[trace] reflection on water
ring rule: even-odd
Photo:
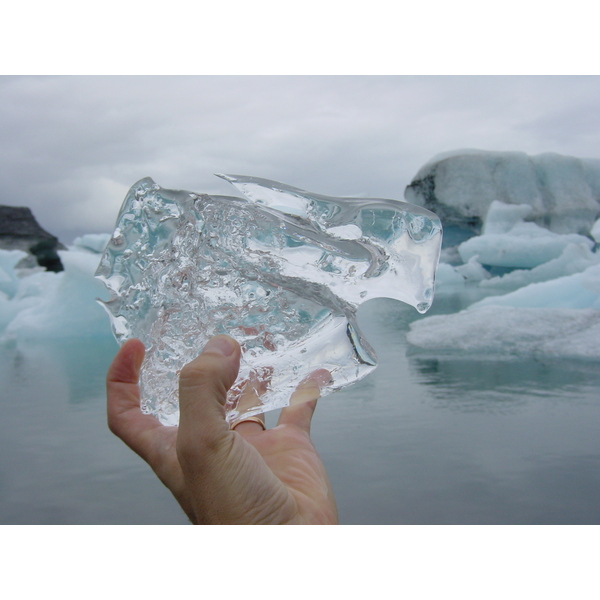
[[[186,523],[185,519],[168,493],[141,460],[108,431],[106,426],[104,381],[106,370],[117,348],[113,339],[65,340],[0,348],[0,481],[0,523],[34,524],[157,523]]]
[[[344,392],[337,405],[321,401],[313,429],[317,445],[329,468],[342,518],[346,523],[600,523],[600,443],[596,424],[600,421],[600,370],[595,363],[561,363],[530,360],[510,361],[444,359],[406,355],[405,333],[414,316],[399,305],[375,303],[362,313],[362,324],[368,338],[372,339],[381,362],[367,389],[364,382]],[[367,408],[362,400],[369,393],[373,401]],[[449,307],[438,302],[437,313],[445,312]]]
[[[500,402],[510,405],[530,405],[537,397],[545,405],[550,406],[553,402],[580,403],[588,401],[596,403],[595,395],[599,390],[600,379],[598,365],[594,363],[579,363],[572,361],[506,360],[481,360],[476,362],[453,358],[418,358],[409,356],[408,360],[412,373],[421,385],[426,386],[432,398],[438,401],[438,406],[461,411],[477,410],[494,411]]]
[[[46,380],[49,389],[54,389],[58,386],[61,390],[61,398],[69,404],[83,404],[92,400],[97,396],[98,390],[104,388],[105,370],[118,347],[113,339],[108,337],[96,339],[63,339],[21,343],[0,348],[0,356],[2,360],[1,372],[5,386],[9,386],[14,394],[19,395],[28,388],[35,387]]]
[[[379,355],[380,367],[364,381],[320,401],[313,422],[313,438],[329,472],[343,523],[600,523],[600,443],[597,429],[600,418],[600,371],[597,364],[535,361],[478,361],[406,355],[405,335],[409,322],[419,317],[414,310],[396,302],[381,300],[364,305],[359,315],[361,327]],[[179,507],[148,467],[106,428],[104,375],[117,347],[112,339],[59,341],[0,348],[0,523],[186,523]],[[442,300],[436,306],[436,313],[449,310]],[[278,415],[269,413],[266,422],[273,426]]]

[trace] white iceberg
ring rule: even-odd
[[[584,309],[562,308],[528,308],[508,306],[481,305],[454,314],[428,317],[412,324],[407,339],[414,350],[437,355],[458,355],[471,359],[484,360],[489,359],[527,357],[584,360],[600,360],[600,310],[589,308]]]
[[[531,269],[517,269],[501,276],[493,277],[481,282],[480,287],[484,289],[505,292],[512,291],[533,283],[539,283],[581,272],[594,265],[600,263],[600,254],[591,251],[588,244],[568,244],[560,256]]]
[[[461,244],[458,249],[460,255],[464,262],[468,262],[471,258],[476,257],[481,264],[500,267],[529,268],[536,267],[561,256],[567,246],[574,244],[586,246],[591,249],[595,245],[589,238],[576,234],[557,234],[530,222],[522,222],[517,224],[507,234],[486,234],[472,238]]]
[[[495,296],[486,298],[472,305],[469,309],[474,309],[483,306],[508,306],[518,308],[591,308],[600,309],[600,264],[596,264],[581,272],[539,283],[533,283],[502,296]]]
[[[490,273],[477,261],[477,256],[473,256],[466,264],[455,266],[445,263],[440,263],[436,275],[436,289],[443,291],[448,286],[467,283],[483,282],[491,277]]]
[[[72,247],[69,251],[58,251],[65,270],[59,273],[38,269],[13,269],[19,260],[26,256],[25,252],[0,250],[0,340],[30,340],[78,337],[111,337],[111,332],[103,311],[94,300],[99,296],[106,294],[104,286],[94,278],[100,254]]]
[[[428,317],[412,323],[407,338],[414,352],[460,355],[480,359],[502,356],[536,356],[600,360],[600,254],[597,250],[600,237],[600,162],[553,155],[530,157],[520,153],[457,152],[439,156],[423,167],[407,191],[406,198],[417,202],[417,195],[426,207],[433,209],[452,223],[482,232],[443,252],[436,280],[436,292],[441,297],[463,287],[463,297],[491,294],[458,313]]]
[[[600,359],[600,265],[597,257],[587,249],[579,249],[578,268],[586,264],[592,264],[579,272],[537,283],[532,283],[504,295],[484,298],[458,313],[428,317],[411,324],[407,339],[415,350],[445,354],[460,354],[473,358],[481,359],[503,356],[542,356],[567,359]],[[546,267],[549,272],[558,273],[568,266],[564,258],[537,268],[538,272]],[[576,255],[577,247],[569,247],[565,252],[565,256]],[[508,277],[517,277],[517,273],[526,282],[527,276],[524,272],[512,272]],[[489,285],[492,280],[484,280],[479,285]],[[535,269],[529,272],[530,278]]]
[[[590,238],[573,233],[558,234],[531,222],[522,220],[533,211],[529,205],[512,206],[494,200],[490,206],[484,223],[482,235],[471,238],[458,246],[458,253],[465,263],[476,256],[480,264],[503,267],[530,268],[538,266],[561,256],[566,247],[574,244],[586,246],[591,249],[595,244]]]
[[[15,266],[29,255],[21,250],[10,250],[0,249],[0,291],[7,299],[13,297],[17,290],[19,281],[18,273]]]
[[[436,156],[420,169],[405,191],[405,198],[409,202],[423,206],[435,212],[446,226],[455,225],[466,227],[478,232],[491,204],[495,201],[516,205],[526,204],[531,206],[530,220],[556,233],[572,233],[589,234],[600,213],[600,159],[583,159],[551,153],[530,156],[521,152],[493,152],[477,150],[459,150]]]
[[[73,246],[77,249],[81,249],[96,253],[102,253],[106,247],[111,238],[111,234],[105,233],[100,233],[96,234],[85,234],[74,239]]]
[[[437,288],[453,284],[469,282],[479,282],[480,287],[488,290],[511,291],[523,286],[581,272],[600,261],[600,255],[594,251],[595,243],[588,237],[573,233],[557,234],[524,219],[531,213],[530,205],[508,205],[494,200],[490,206],[484,222],[482,235],[471,238],[457,247],[445,249],[441,256],[437,277]],[[483,265],[491,267],[505,267],[515,269],[501,276],[492,277]]]

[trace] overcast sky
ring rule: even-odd
[[[84,232],[110,232],[128,187],[147,175],[164,187],[223,194],[236,193],[230,185],[212,175],[216,172],[251,175],[277,180],[318,193],[334,195],[365,195],[401,199],[405,188],[421,166],[438,153],[463,148],[525,152],[531,154],[551,152],[587,158],[600,158],[600,77],[408,76],[156,76],[145,77],[59,76],[1,76],[0,85],[0,204],[30,206],[41,225],[67,244]]]

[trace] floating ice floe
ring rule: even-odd
[[[553,280],[584,271],[594,265],[600,263],[600,254],[591,250],[588,244],[567,244],[559,257],[530,269],[517,269],[503,275],[489,278],[479,284],[482,289],[504,292],[513,291],[530,284]]]
[[[495,200],[490,206],[481,235],[473,237],[459,245],[458,252],[465,263],[475,256],[480,264],[492,266],[519,268],[532,268],[543,264],[560,256],[567,246],[574,245],[586,246],[591,249],[595,243],[587,237],[575,233],[557,234],[532,222],[525,222],[524,218],[530,214],[532,208],[528,205],[508,205]]]
[[[70,250],[58,251],[65,270],[59,273],[50,272],[38,267],[33,269],[14,269],[19,261],[26,256],[25,252],[0,250],[0,340],[32,340],[77,337],[104,337],[112,335],[104,314],[94,300],[105,293],[104,286],[93,277],[100,254],[86,251],[74,245]]]
[[[412,351],[440,356],[462,356],[466,358],[479,360],[522,357],[600,360],[600,310],[589,308],[582,309],[564,308],[534,308],[488,305],[481,305],[454,314],[431,316],[413,323],[406,339],[413,347]]]
[[[600,264],[595,264],[581,272],[538,283],[532,283],[504,295],[488,297],[473,304],[470,308],[474,308],[482,306],[509,306],[517,308],[589,308],[600,309]]]

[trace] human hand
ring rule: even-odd
[[[277,426],[269,431],[253,421],[241,421],[232,431],[226,420],[224,406],[227,392],[237,377],[241,351],[236,341],[221,334],[210,340],[201,355],[181,370],[179,387],[180,417],[179,427],[164,426],[154,416],[141,413],[138,380],[145,347],[139,340],[131,339],[123,345],[110,366],[107,377],[108,421],[110,430],[148,463],[162,482],[173,494],[191,521],[197,524],[337,524],[337,509],[326,471],[310,439],[310,424],[319,394],[319,373],[301,383],[291,398],[290,406],[282,409]]]

